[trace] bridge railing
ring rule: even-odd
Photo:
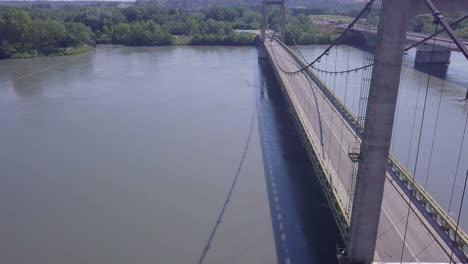
[[[431,196],[419,183],[414,180],[412,174],[405,169],[403,165],[396,160],[394,156],[390,154],[387,163],[387,170],[394,180],[396,180],[403,190],[412,197],[412,201],[431,224],[435,225],[440,228],[434,228],[439,234],[448,238],[452,241],[464,252],[465,256],[468,256],[468,237],[461,227],[457,228],[457,224],[452,220],[448,214]],[[307,69],[306,73],[330,100],[348,123],[353,128],[357,134],[364,129],[363,124],[359,122],[357,117],[327,85],[320,80],[311,70]],[[290,48],[278,39],[274,38],[300,66],[304,67],[307,65]]]

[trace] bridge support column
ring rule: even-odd
[[[386,171],[395,113],[407,29],[410,17],[410,8],[413,1],[403,0],[382,0],[382,4],[375,57],[366,115],[366,122],[362,137],[361,156],[355,188],[354,201],[352,210],[348,253],[343,262],[352,263],[373,263],[383,197],[384,185],[386,177]]]
[[[261,31],[260,36],[262,41],[265,40],[266,35],[266,31],[268,27],[268,21],[267,17],[268,15],[267,10],[267,6],[271,6],[275,5],[280,7],[280,17],[279,21],[280,39],[283,43],[285,41],[286,25],[287,21],[286,20],[286,15],[285,0],[262,0],[262,8],[261,12],[262,16]]]
[[[260,12],[261,10],[262,18],[261,26],[260,39],[262,43],[265,39],[267,26],[267,9],[266,0],[263,0],[262,2],[262,6]]]
[[[258,56],[259,59],[266,59],[268,58],[267,54],[267,50],[266,52],[265,47],[263,43],[263,42],[259,44],[257,48]]]
[[[417,49],[416,54],[415,61],[416,63],[433,64],[450,64],[451,50],[446,49],[442,48],[436,48],[438,47],[433,48],[432,45],[428,44],[429,45],[421,45],[415,48]]]
[[[286,11],[285,7],[284,0],[283,0],[281,5],[280,8],[280,38],[283,43],[285,43],[286,25]]]

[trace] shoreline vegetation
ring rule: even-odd
[[[29,58],[43,56],[57,56],[77,54],[91,50],[97,44],[115,44],[131,46],[201,45],[225,45],[236,46],[255,45],[255,34],[241,31],[260,29],[260,16],[256,10],[247,7],[229,8],[214,8],[206,9],[195,12],[182,12],[181,10],[148,5],[132,5],[124,7],[105,7],[95,6],[58,8],[26,7],[0,7],[0,59],[17,58]]]
[[[47,54],[40,53],[35,50],[22,52],[13,53],[10,57],[9,59],[25,59],[41,57],[50,56],[64,56],[75,55],[83,53],[90,51],[94,49],[94,47],[86,44],[74,47],[60,48],[59,48],[55,51],[51,53]]]
[[[256,34],[251,30],[260,30],[261,16],[257,9],[249,7],[216,7],[192,11],[185,11],[175,8],[165,8],[146,3],[129,5],[123,7],[107,6],[65,7],[60,8],[40,7],[0,7],[0,59],[17,58],[28,58],[42,56],[58,56],[75,54],[88,51],[98,44],[116,44],[128,46],[202,45],[243,46],[254,46],[256,42]],[[295,34],[298,44],[321,44],[330,43],[336,33],[329,28],[317,25],[304,14],[293,14],[289,17],[291,34]],[[271,29],[278,31],[278,9],[268,13]]]
[[[138,2],[121,6],[103,6],[99,5],[54,7],[41,5],[16,7],[0,6],[0,59],[71,55],[89,51],[98,44],[116,44],[130,46],[204,45],[241,46],[254,46],[256,42],[256,34],[251,32],[260,29],[261,15],[255,7],[217,7],[188,11],[177,8],[167,8],[146,2]],[[343,26],[355,16],[358,10],[352,9],[341,10],[323,9],[293,9],[288,11],[288,23],[286,35],[286,44],[293,45],[329,44],[337,38],[343,30]],[[425,16],[414,17],[408,30],[416,32],[433,32],[432,20]],[[279,32],[279,10],[270,10],[268,14],[270,29]],[[365,43],[363,35],[350,33],[345,36],[342,43],[358,45]],[[468,37],[468,20],[458,25],[457,32],[462,37]],[[377,25],[378,19],[376,14],[372,13],[361,19],[373,25]],[[336,22],[342,23],[337,27]],[[450,16],[448,20],[455,20]]]

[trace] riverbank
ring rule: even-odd
[[[115,45],[129,47],[140,47],[163,46],[230,46],[234,47],[245,46],[255,46],[256,42],[255,38],[255,34],[247,33],[239,33],[241,34],[236,34],[238,38],[233,38],[228,36],[223,38],[218,38],[215,36],[180,36],[173,35],[169,43],[152,45],[135,45],[118,43],[104,42],[99,42],[96,44],[107,45]],[[13,59],[25,59],[41,57],[50,57],[74,55],[84,53],[93,50],[94,47],[86,44],[78,47],[59,48],[55,51],[46,54],[39,52],[36,50],[14,53],[9,57],[0,58],[0,60]]]
[[[0,8],[0,58],[29,58],[41,56],[53,56],[70,55],[65,48],[83,45],[85,43],[110,44],[116,44],[128,46],[157,46],[180,45],[207,46],[254,46],[261,27],[261,16],[256,9],[245,7],[215,8],[203,9],[196,13],[181,12],[177,9],[170,9],[147,5],[137,5],[123,8],[101,7],[52,9],[48,8]],[[337,32],[326,27],[317,26],[305,15],[291,16],[289,30],[294,33],[294,41],[289,33],[286,38],[286,43],[309,44],[327,44],[336,38]]]
[[[60,48],[55,51],[48,54],[37,52],[39,51],[33,50],[35,51],[20,52],[14,53],[8,58],[2,58],[5,59],[24,59],[42,57],[51,56],[49,57],[62,56],[66,56],[79,54],[84,53],[90,51],[94,49],[94,47],[89,45],[81,45],[83,46],[76,47]]]

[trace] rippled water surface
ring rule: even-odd
[[[207,254],[206,263],[336,263],[337,231],[310,164],[298,137],[269,65],[258,64],[256,48],[208,47],[164,47],[138,48],[101,46],[89,53],[64,57],[0,61],[0,168],[0,209],[2,213],[0,224],[0,262],[8,264],[39,263],[97,263],[101,264],[138,263],[197,263],[222,207],[240,161],[251,123],[253,133],[231,199]]]

